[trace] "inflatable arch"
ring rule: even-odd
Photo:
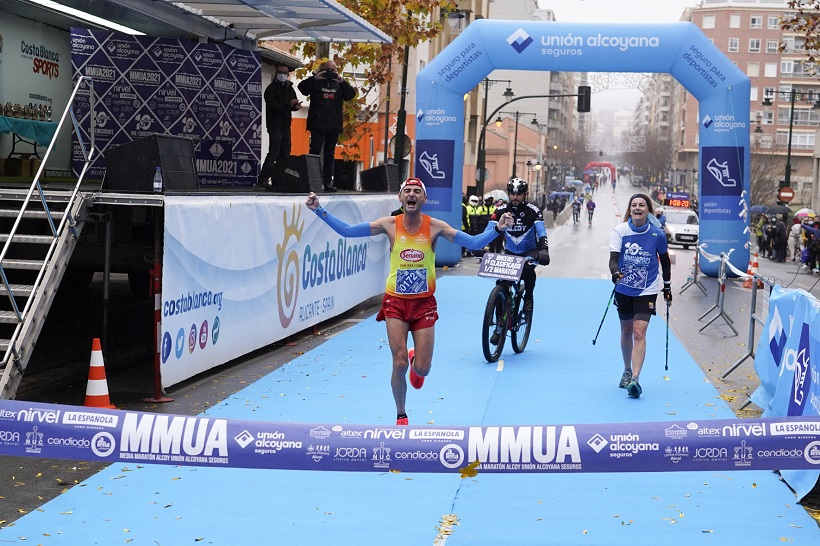
[[[593,167],[605,167],[610,171],[610,175],[609,180],[617,180],[617,172],[615,167],[612,163],[608,162],[590,162],[583,168],[582,173]]]
[[[416,175],[424,181],[428,189],[427,212],[455,226],[460,226],[464,129],[464,95],[495,69],[532,70],[574,72],[651,72],[672,74],[699,102],[700,180],[699,184],[700,242],[706,243],[709,254],[731,253],[730,262],[740,271],[746,271],[749,258],[746,211],[749,204],[750,80],[691,23],[649,24],[615,24],[480,20],[472,23],[417,75]],[[442,240],[437,250],[437,265],[452,265],[459,262],[461,254],[457,246]],[[717,276],[719,263],[702,261],[701,268],[706,275]]]

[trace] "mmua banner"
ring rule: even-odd
[[[384,291],[389,261],[389,242],[385,236],[345,239],[337,234],[305,206],[304,197],[268,196],[166,196],[161,315],[161,374],[163,387],[169,386],[327,320]],[[334,197],[324,204],[326,209],[350,224],[373,220],[390,214],[397,202],[395,195]]]
[[[460,217],[464,152],[464,96],[495,69],[579,72],[650,72],[671,74],[699,101],[700,191],[700,243],[707,243],[710,253],[719,254],[734,249],[730,261],[741,272],[748,265],[749,251],[744,245],[749,239],[743,234],[749,220],[742,214],[749,206],[750,80],[692,23],[651,24],[567,23],[536,21],[485,20],[474,21],[418,74],[416,82],[417,93],[416,174],[426,184],[428,191],[427,211],[454,226],[460,225]],[[437,265],[453,265],[460,260],[460,247],[443,242],[437,250]],[[706,275],[718,276],[718,264],[704,263],[700,267]]]
[[[769,298],[769,313],[756,349],[754,365],[761,384],[750,399],[764,410],[763,417],[820,417],[820,369],[813,355],[820,357],[820,302],[804,290],[788,290],[776,285]],[[820,469],[797,471],[785,471],[780,473],[800,499],[813,489],[820,475]]]
[[[0,455],[148,464],[326,471],[460,473],[465,477],[479,472],[514,473],[659,472],[804,469],[820,467],[820,418],[745,419],[607,424],[552,424],[517,426],[446,426],[427,427],[358,425],[346,423],[313,423],[271,422],[124,411],[0,400]]]

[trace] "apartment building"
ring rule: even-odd
[[[752,143],[751,150],[753,162],[756,154],[775,156],[782,165],[782,174],[772,183],[781,185],[786,177],[785,170],[790,147],[790,186],[795,190],[796,200],[809,201],[813,189],[812,178],[815,137],[820,121],[820,110],[813,108],[820,95],[820,81],[812,73],[812,67],[806,62],[801,35],[781,30],[779,21],[790,11],[785,0],[703,0],[699,5],[690,9],[690,20],[751,79],[751,113]],[[696,168],[698,153],[698,105],[696,99],[678,84],[674,101],[680,106],[676,109],[673,166],[680,170]],[[785,51],[779,52],[780,43],[787,45]]]
[[[554,178],[560,187],[565,175],[571,174],[584,165],[579,165],[579,159],[574,158],[580,150],[578,133],[585,132],[579,125],[586,116],[577,114],[575,108],[576,101],[574,97],[562,97],[554,99],[537,99],[521,101],[516,104],[517,110],[535,113],[540,124],[527,123],[529,129],[534,129],[544,135],[534,149],[521,148],[517,155],[519,159],[517,172],[524,172],[525,162],[529,159],[534,165],[537,160],[546,166],[552,165],[552,173],[547,176],[549,183]],[[510,86],[516,97],[536,95],[567,95],[577,93],[577,85],[581,83],[577,74],[553,71],[530,71],[496,70],[489,77],[496,80],[510,80]],[[553,10],[540,8],[538,0],[504,0],[491,3],[489,17],[493,19],[513,20],[556,21]],[[504,103],[505,84],[491,86],[488,96],[489,112]],[[521,146],[521,137],[517,143]],[[507,114],[501,117],[511,117]]]

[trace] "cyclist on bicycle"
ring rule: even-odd
[[[509,201],[495,210],[486,229],[490,230],[494,229],[498,219],[506,213],[511,213],[514,220],[514,224],[505,231],[505,254],[510,254],[530,257],[536,260],[539,265],[548,265],[550,261],[546,229],[541,209],[534,204],[527,201],[528,193],[528,183],[520,178],[511,178],[507,185]],[[529,263],[525,263],[521,278],[525,282],[524,300],[524,311],[531,314],[533,307],[533,298],[536,279],[535,266]],[[497,343],[497,339],[492,342]]]

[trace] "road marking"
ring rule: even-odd
[[[504,360],[502,359],[500,359],[497,364],[497,368],[496,371],[499,372],[503,371],[504,365]]]

